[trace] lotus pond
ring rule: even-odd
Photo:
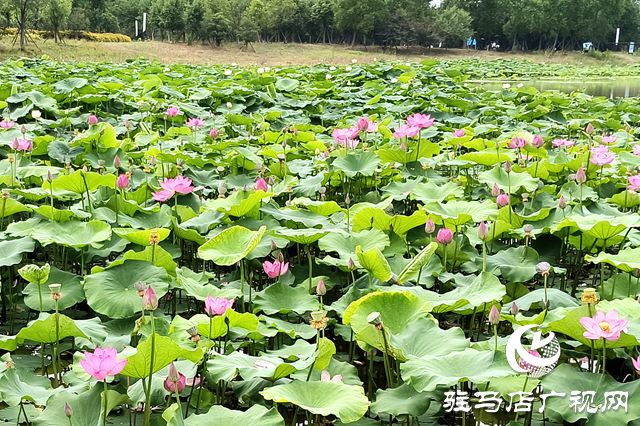
[[[379,63],[368,65],[265,68],[166,66],[141,60],[123,64],[60,63],[27,59],[1,64],[0,120],[0,272],[1,276],[0,377],[0,420],[25,426],[198,425],[288,426],[293,425],[565,424],[614,425],[638,424],[640,309],[640,215],[640,148],[636,136],[640,110],[639,98],[610,99],[579,93],[544,92],[514,85],[493,92],[463,84],[478,71],[476,62]],[[534,72],[530,63],[496,62],[481,65],[502,74]],[[555,67],[536,64],[536,73],[557,73]],[[546,344],[525,330],[543,330]],[[515,350],[510,336],[523,336]]]

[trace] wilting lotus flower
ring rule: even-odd
[[[276,278],[287,273],[289,266],[288,262],[284,263],[279,261],[278,259],[273,262],[265,261],[263,264],[263,268],[266,274],[271,278]]]
[[[523,148],[526,144],[526,140],[522,138],[513,138],[509,144],[506,146],[511,149],[516,149]]]
[[[367,119],[368,118],[360,118],[357,123],[357,125],[358,129],[362,132],[374,132],[378,130],[378,125],[372,121]]]
[[[260,178],[256,180],[254,188],[256,190],[261,190],[265,192],[269,191],[268,190],[268,185],[264,178]]]
[[[88,123],[90,126],[97,125],[98,123],[98,118],[94,115],[90,115],[88,119]]]
[[[505,206],[509,205],[509,196],[506,194],[502,194],[498,196],[496,201],[499,208],[505,207]]]
[[[429,233],[427,234],[432,234],[435,230],[435,225],[432,219],[430,218],[429,217],[425,225],[425,232]]]
[[[533,141],[532,139],[531,145],[536,148],[539,148],[543,146],[544,145],[544,141],[542,137],[540,136],[534,136]]]
[[[602,154],[595,154],[592,158],[591,156],[590,161],[598,166],[602,166],[610,164],[614,161],[615,157],[616,156],[612,153],[606,153]]]
[[[203,127],[204,123],[204,119],[196,118],[190,118],[189,120],[188,118],[186,125],[189,127],[196,128],[196,127],[200,128]]]
[[[443,228],[439,230],[437,235],[436,240],[439,244],[447,245],[451,243],[453,239],[453,233],[451,229],[447,228]]]
[[[465,130],[463,129],[458,129],[453,132],[454,137],[460,138],[465,136]]]
[[[164,387],[166,391],[174,395],[175,393],[180,394],[185,387],[186,383],[186,377],[182,374],[178,372],[173,362],[169,366],[169,374],[164,382]]]
[[[584,184],[587,180],[586,174],[584,169],[581,167],[579,167],[578,171],[577,171],[575,179],[578,184]]]
[[[224,315],[228,309],[232,308],[235,299],[227,300],[226,298],[222,297],[213,298],[212,296],[208,296],[205,302],[205,311],[209,316],[220,315]]]
[[[413,127],[408,127],[402,124],[398,127],[394,128],[395,132],[393,133],[393,137],[397,139],[400,139],[406,137],[414,137],[419,133],[420,129],[420,127],[412,126]]]
[[[119,374],[124,368],[128,361],[127,359],[119,361],[117,359],[117,352],[115,348],[106,347],[104,350],[100,348],[96,348],[93,354],[85,351],[85,360],[80,359],[80,364],[86,372],[97,380],[100,381],[104,380],[107,376]]]
[[[15,122],[5,118],[4,120],[0,121],[0,128],[7,130],[12,128],[15,124]]]
[[[617,311],[615,309],[610,311],[606,314],[599,310],[593,318],[587,317],[580,318],[580,322],[586,330],[583,334],[586,339],[596,340],[604,338],[610,341],[615,341],[619,339],[622,331],[627,332],[628,319],[619,319]]]
[[[629,176],[628,180],[630,185],[626,188],[633,191],[637,191],[640,187],[640,174],[632,176]]]
[[[406,121],[408,125],[412,127],[416,127],[420,129],[423,128],[427,128],[433,125],[435,121],[430,115],[426,115],[417,113],[412,116],[407,117]]]
[[[174,117],[178,115],[179,115],[180,112],[178,108],[176,107],[169,107],[166,112],[165,115],[168,117]]]
[[[126,174],[122,174],[120,175],[119,175],[116,181],[116,188],[122,190],[128,187],[129,183],[129,180]]]
[[[611,136],[602,136],[601,141],[602,143],[607,144],[612,144],[616,142],[617,141],[617,137]]]
[[[192,192],[194,188],[191,184],[192,182],[191,180],[180,175],[173,179],[165,178],[164,182],[160,182],[160,186],[164,189],[162,191],[154,192],[152,195],[154,200],[159,201],[166,201],[171,198],[176,192],[182,194],[188,194]]]

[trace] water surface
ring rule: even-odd
[[[611,99],[618,98],[640,97],[640,77],[621,77],[619,78],[579,80],[564,80],[560,79],[548,80],[500,81],[472,81],[468,84],[478,87],[482,87],[487,90],[502,90],[504,83],[510,84],[512,88],[516,88],[519,83],[526,87],[532,87],[542,92],[552,90],[556,90],[568,93],[576,91],[582,91],[589,95],[606,97]]]

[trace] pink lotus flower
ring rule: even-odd
[[[465,130],[463,129],[458,129],[453,132],[454,137],[460,138],[465,136]]]
[[[414,137],[419,133],[420,129],[420,127],[412,126],[413,127],[408,127],[403,124],[398,127],[394,127],[395,133],[393,133],[393,138],[399,139],[407,137]]]
[[[288,262],[284,263],[279,261],[278,259],[273,262],[265,261],[263,264],[263,268],[266,274],[271,278],[276,278],[287,273],[289,266]]]
[[[356,139],[346,139],[345,143],[347,148],[352,149],[354,149],[359,145],[360,141]]]
[[[540,136],[534,136],[533,141],[532,139],[531,145],[536,148],[539,148],[543,146],[544,145],[544,141],[542,137]]]
[[[337,128],[332,132],[332,136],[334,140],[338,143],[344,143],[348,139],[354,139],[358,137],[360,131],[357,126],[354,126],[350,128]]]
[[[595,146],[591,148],[591,153],[595,155],[604,154],[609,153],[609,147],[604,145],[600,145],[602,146]]]
[[[3,119],[5,120],[0,121],[0,128],[7,130],[12,128],[15,124],[15,122],[8,119]]]
[[[428,219],[425,224],[425,232],[429,233],[427,234],[432,234],[435,230],[435,224],[431,218],[428,218]]]
[[[530,364],[526,362],[523,358],[520,358],[519,363],[520,368],[524,369],[525,370],[530,371],[535,367]],[[533,350],[527,350],[527,352],[535,357],[540,358],[540,354],[537,351]]]
[[[324,369],[321,373],[321,381],[338,381],[342,380],[342,375],[337,375],[332,378],[329,372],[325,370]]]
[[[496,201],[499,208],[505,207],[505,206],[509,205],[509,196],[506,194],[502,194],[498,196]]]
[[[169,374],[164,382],[164,386],[165,390],[171,394],[180,394],[184,389],[186,385],[186,377],[182,374],[178,372],[173,362],[169,366]]]
[[[493,305],[488,316],[488,319],[491,325],[498,325],[500,321],[500,314],[496,306],[497,305]]]
[[[626,188],[633,191],[637,191],[640,187],[640,174],[637,175],[629,176],[628,180],[630,185]]]
[[[578,168],[576,175],[576,182],[579,184],[584,184],[587,180],[586,174],[585,170],[581,167]]]
[[[632,363],[637,373],[640,374],[640,355],[637,360],[632,358]]]
[[[268,185],[264,178],[260,178],[256,180],[254,188],[256,190],[261,190],[265,192],[269,191],[268,190]]]
[[[616,142],[617,141],[617,137],[611,136],[602,136],[601,141],[601,143],[608,144],[612,144]]]
[[[88,119],[88,123],[90,126],[97,125],[98,123],[98,118],[94,115],[90,115]]]
[[[378,130],[378,124],[374,123],[373,121],[369,120],[366,118],[360,118],[357,123],[357,125],[358,129],[362,132],[374,132]]]
[[[160,182],[160,186],[164,189],[162,191],[154,192],[152,195],[154,200],[159,201],[166,201],[172,197],[176,192],[182,194],[188,194],[192,192],[194,188],[191,184],[192,182],[191,180],[180,175],[173,179],[165,178],[164,182]]]
[[[590,158],[590,161],[598,166],[602,166],[610,164],[614,161],[615,157],[616,156],[612,153],[606,153],[602,154],[597,154]]]
[[[436,239],[436,241],[440,244],[447,245],[451,243],[453,239],[453,233],[451,229],[447,228],[441,228],[438,232]]]
[[[203,127],[204,123],[204,119],[196,118],[190,118],[189,120],[188,118],[186,125],[189,127],[196,128],[196,127],[200,128]]]
[[[228,309],[232,309],[234,303],[234,299],[228,300],[226,298],[222,297],[213,298],[212,296],[208,296],[205,302],[205,311],[209,316],[220,315],[224,315]]]
[[[553,146],[558,147],[563,146],[570,147],[574,145],[575,143],[576,142],[565,139],[556,139],[552,141]]]
[[[127,359],[119,361],[117,359],[117,352],[115,348],[106,347],[104,350],[100,348],[96,348],[93,354],[85,351],[85,360],[80,359],[80,364],[87,373],[99,381],[105,380],[107,376],[119,374],[124,368],[128,361]]]
[[[166,112],[165,115],[168,117],[174,117],[178,115],[179,115],[180,112],[178,108],[176,107],[169,107]]]
[[[640,156],[640,144],[637,144],[633,146],[633,153],[639,156]]]
[[[408,125],[412,127],[416,127],[419,129],[423,128],[427,128],[433,125],[435,121],[430,115],[426,115],[417,113],[412,116],[408,116],[406,120]]]
[[[591,124],[593,123],[588,123],[587,127],[586,128],[586,133],[589,134],[593,134],[595,130],[593,125]]]
[[[491,192],[492,196],[496,197],[500,195],[500,189],[496,182],[495,184],[494,182],[493,188],[492,186]]]
[[[219,132],[214,128],[213,127],[210,131],[209,136],[214,139],[218,137],[219,136]]]
[[[591,340],[597,340],[601,338],[604,338],[610,341],[615,341],[619,339],[622,331],[627,332],[628,319],[619,319],[617,311],[614,309],[605,314],[599,310],[593,318],[587,317],[580,318],[580,322],[586,330],[583,334],[584,337]]]
[[[510,149],[516,149],[523,148],[526,144],[526,140],[522,138],[513,138],[509,144],[506,146]]]
[[[11,145],[11,148],[17,151],[31,151],[33,148],[33,142],[25,139],[14,139]]]
[[[120,175],[119,175],[116,181],[116,188],[122,190],[128,187],[129,183],[129,180],[126,174],[122,174]]]
[[[152,287],[149,285],[143,295],[142,300],[143,309],[148,311],[152,311],[158,309],[158,298],[156,293]]]

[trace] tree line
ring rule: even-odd
[[[407,46],[428,46],[463,47],[471,37],[477,40],[476,48],[524,49],[575,49],[587,40],[602,48],[614,40],[616,28],[621,27],[621,41],[640,41],[640,7],[637,0],[443,0],[437,5],[426,0],[108,0],[0,0],[0,26],[17,28],[22,47],[27,41],[29,29],[50,30],[58,42],[60,30],[124,33],[133,37],[136,19],[142,32],[143,13],[147,13],[147,38],[173,42],[203,42],[219,45],[225,42],[239,42],[248,45],[257,42],[334,43],[376,45],[388,48]]]

